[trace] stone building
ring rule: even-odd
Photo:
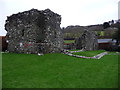
[[[7,30],[7,36],[6,34],[8,45],[8,50],[9,52],[22,53],[46,53],[61,52],[61,51],[63,48],[63,36],[60,27],[61,20],[61,16],[55,13],[48,9],[42,10],[40,11],[36,9],[31,9],[31,10],[15,14],[12,15],[8,17],[7,18],[5,26],[6,32]]]
[[[95,32],[91,31],[85,30],[83,34],[77,39],[75,41],[75,45],[76,49],[82,49],[86,51],[89,50],[97,50],[98,49],[98,45],[97,34]]]

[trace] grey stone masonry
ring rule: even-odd
[[[8,17],[7,18],[5,26],[5,29],[7,32],[6,36],[8,44],[8,50],[9,52],[22,53],[48,53],[61,52],[61,51],[63,48],[63,34],[62,34],[60,26],[61,22],[61,17],[60,15],[53,12],[49,9],[42,10],[40,11],[36,9],[30,9],[32,10],[22,12],[15,14],[12,15]]]
[[[76,49],[82,49],[86,51],[89,50],[97,50],[98,48],[97,34],[95,32],[91,31],[85,30],[83,34],[77,39],[75,41],[75,45]]]
[[[75,57],[80,58],[93,59],[101,59],[103,56],[108,54],[108,52],[104,52],[92,57],[90,57],[79,55],[74,55],[73,53],[79,52],[83,52],[83,50],[80,50],[76,51],[64,51],[63,54],[64,54]]]

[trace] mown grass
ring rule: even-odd
[[[105,52],[105,50],[96,50],[94,51],[90,51],[78,52],[72,54],[77,55],[85,56],[92,57],[98,54]]]
[[[74,49],[72,50],[68,50],[71,51],[79,51],[81,49]]]
[[[74,40],[64,40],[64,43],[74,43],[76,41]]]
[[[50,54],[45,54],[44,56],[40,56],[32,54],[22,54],[8,53],[3,53],[5,54],[2,54],[3,58],[2,60],[3,64],[2,75],[3,80],[2,84],[3,88],[114,88],[118,87],[118,55],[112,55],[114,54],[104,56],[104,57],[98,60],[94,59],[85,59],[73,57],[58,53]]]

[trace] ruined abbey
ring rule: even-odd
[[[6,35],[8,46],[8,50],[9,52],[22,53],[46,53],[61,52],[61,51],[63,48],[63,41],[62,34],[60,26],[61,20],[61,16],[55,13],[48,9],[40,11],[36,9],[31,9],[31,10],[23,12],[16,14],[14,14],[8,17],[7,18],[5,26],[6,32],[7,30],[7,35]]]
[[[49,9],[41,10],[42,11],[35,9],[30,9],[32,10],[22,12],[15,14],[12,15],[8,17],[7,18],[5,26],[5,30],[7,31],[6,37],[7,45],[7,51],[11,52],[20,53],[32,53],[36,54],[41,53],[45,54],[46,53],[53,53],[60,52],[64,51],[63,33],[61,28],[60,27],[61,21],[61,17],[59,14],[55,13]],[[75,40],[74,47],[76,49],[92,50],[96,50],[98,46],[97,37],[97,36],[94,32],[87,30],[83,30],[84,32],[80,37]]]

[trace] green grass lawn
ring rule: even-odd
[[[81,49],[74,49],[72,50],[68,50],[71,51],[79,51]]]
[[[105,52],[105,50],[97,50],[95,51],[90,51],[78,52],[72,54],[77,55],[85,56],[92,57],[98,54]]]
[[[74,40],[64,40],[64,43],[74,43],[76,41]]]
[[[40,56],[32,54],[23,54],[7,53],[3,53],[2,56],[3,56],[2,63],[3,64],[2,67],[2,84],[3,88],[114,88],[118,87],[118,55],[113,55],[114,53],[110,54],[112,55],[107,55],[102,58],[98,60],[94,59],[85,59],[73,57],[62,54],[57,53],[51,54],[46,54],[42,56]]]

